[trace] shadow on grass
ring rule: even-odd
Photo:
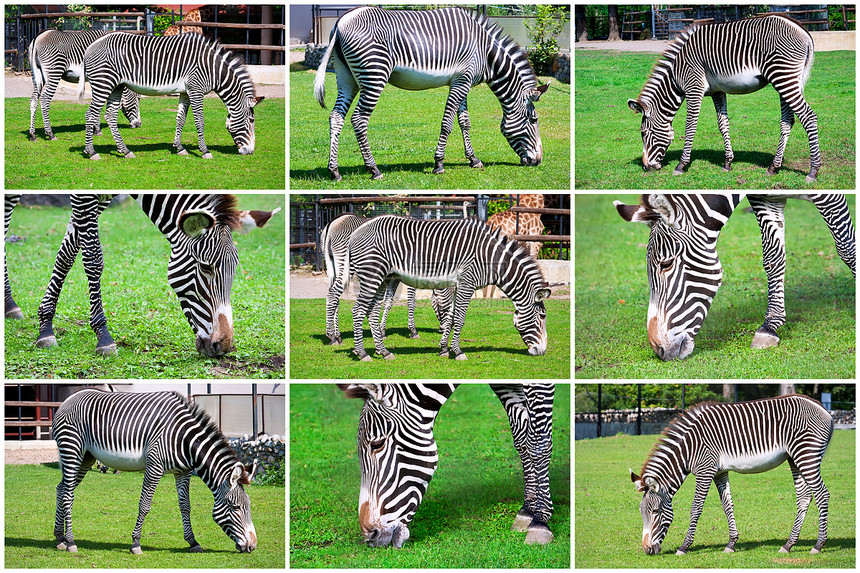
[[[106,551],[126,553],[130,553],[131,543],[116,543],[75,539],[80,553],[84,554],[88,551]],[[50,550],[56,552],[56,542],[52,540],[20,538],[5,536],[5,547],[40,549]],[[141,547],[144,555],[148,553],[160,553],[183,554],[189,553],[187,547],[163,548],[148,547],[143,543]],[[204,552],[212,554],[229,554],[238,553],[234,550],[228,550],[204,548]],[[16,567],[16,565],[10,564],[7,557],[7,567]]]
[[[135,138],[133,134],[122,134],[126,145],[135,155],[167,151],[171,155],[177,155],[172,141],[153,143],[140,143],[140,138]],[[95,152],[102,156],[111,156],[120,159],[124,158],[118,151],[109,132],[105,127],[105,133],[108,137],[107,141],[111,142],[109,146],[103,142],[94,142]],[[228,145],[207,145],[210,152],[215,152],[227,155],[234,155],[239,156],[237,147]],[[183,143],[190,157],[202,158],[195,136],[195,142],[191,144]],[[88,158],[84,153],[84,144],[69,147],[69,151],[81,157]]]
[[[81,124],[63,125],[57,125],[51,124],[52,132],[57,136],[72,133],[80,133],[82,140],[85,136],[85,126],[83,122]],[[43,140],[48,141],[45,136],[44,129],[37,124],[35,131],[37,140]],[[130,124],[124,123],[118,123],[119,129],[124,130],[137,129],[131,128]],[[29,128],[18,131],[25,138],[29,138]],[[109,135],[109,130],[106,123],[101,125],[103,133]]]
[[[761,167],[763,171],[772,165],[774,154],[756,151],[734,151],[733,165],[744,164]],[[724,150],[696,150],[694,145],[691,157],[691,162],[684,173],[688,173],[696,168],[697,163],[701,164],[705,163],[710,164],[721,169],[725,161]],[[680,161],[683,148],[667,151],[661,171],[673,171]],[[788,167],[784,162],[778,173],[792,172],[805,177],[806,171]],[[641,155],[631,159],[629,163],[640,169],[642,168],[642,159]]]
[[[443,177],[451,171],[457,172],[473,170],[465,160],[458,159],[446,160],[444,164],[445,173],[438,175],[432,174],[433,164],[433,156],[428,156],[426,161],[415,163],[377,163],[378,167],[383,174],[383,182],[387,173],[412,173],[425,174],[429,177]],[[314,169],[290,169],[290,177],[295,179],[330,180],[330,174],[326,166]],[[363,178],[370,179],[370,175],[365,166],[339,166],[338,170],[344,179],[353,178]],[[505,161],[484,162],[484,170],[496,166],[519,166],[519,162]],[[339,185],[345,184],[342,180]],[[327,159],[322,158],[321,163]]]
[[[774,538],[763,540],[755,540],[739,541],[735,546],[735,551],[740,552],[759,549],[769,546],[774,548],[774,558],[794,561],[803,558],[813,560],[818,558],[808,552],[814,545],[816,540],[812,538],[808,539],[801,539],[792,549],[789,553],[778,553],[779,549],[785,544],[787,537],[785,538]],[[821,552],[825,553],[829,550],[854,550],[856,546],[854,538],[828,538]],[[722,553],[726,544],[711,544],[699,545],[694,543],[687,553],[686,558],[699,554]],[[671,553],[673,557],[676,548],[666,547],[661,553]],[[728,537],[726,533],[726,543],[728,543]]]

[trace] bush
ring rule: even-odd
[[[525,25],[528,30],[532,44],[529,50],[529,58],[537,74],[542,75],[550,75],[552,70],[552,63],[558,51],[557,37],[563,30],[565,24],[569,17],[569,12],[560,6],[544,5],[537,5],[536,15],[532,21],[526,21]]]

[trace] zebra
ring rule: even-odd
[[[364,399],[358,430],[358,455],[362,473],[359,501],[359,522],[366,544],[373,547],[393,546],[399,549],[410,536],[409,527],[436,469],[438,458],[433,428],[439,410],[459,384],[365,384],[338,384],[348,398]],[[551,384],[490,384],[493,390],[503,405],[509,418],[514,444],[522,463],[524,479],[524,503],[515,518],[511,531],[528,532],[524,543],[544,545],[550,543],[554,537],[547,525],[553,510],[549,484],[549,465],[552,449],[552,407],[555,387]]]
[[[138,517],[132,535],[131,553],[141,554],[142,527],[158,483],[164,474],[174,473],[185,540],[189,543],[189,552],[201,552],[202,548],[195,539],[191,526],[189,488],[191,474],[199,476],[214,495],[213,519],[234,542],[238,551],[244,553],[253,551],[257,545],[257,534],[251,519],[249,497],[242,486],[251,483],[257,468],[257,459],[251,468],[243,465],[218,428],[200,406],[191,402],[176,392],[132,393],[116,393],[87,388],[70,396],[56,411],[51,432],[58,445],[61,479],[57,487],[57,504],[54,531],[58,550],[77,552],[72,530],[72,511],[74,492],[96,460],[122,471],[144,471]]]
[[[673,175],[681,175],[690,164],[692,147],[703,96],[711,96],[716,110],[718,127],[724,139],[725,153],[724,171],[729,171],[734,157],[730,140],[726,95],[752,93],[771,83],[779,95],[781,107],[781,132],[776,154],[766,174],[774,175],[783,164],[783,155],[796,114],[808,135],[811,166],[805,181],[814,182],[822,163],[819,146],[817,116],[804,98],[804,87],[809,77],[815,56],[812,36],[795,20],[778,13],[732,22],[705,24],[695,23],[685,29],[669,47],[655,66],[637,99],[628,99],[628,105],[634,112],[642,114],[641,131],[643,143],[642,163],[645,170],[660,169],[667,149],[674,137],[672,121],[686,97],[687,113],[684,149]]]
[[[326,269],[329,280],[329,292],[326,298],[326,335],[333,346],[342,344],[338,318],[339,297],[343,290],[336,294],[337,290],[336,284],[340,279],[347,253],[349,237],[354,230],[371,219],[345,213],[332,220],[324,229],[320,239],[326,262]],[[431,297],[431,305],[440,323],[444,324],[445,316],[453,300],[453,291],[449,288],[444,289],[433,289]],[[411,340],[419,338],[415,323],[416,291],[415,287],[407,286],[408,326]],[[391,308],[399,281],[392,281],[386,293],[381,315],[381,328],[384,335],[388,314]]]
[[[9,279],[6,255],[6,249],[4,249],[4,264],[5,286],[5,318],[19,320],[25,318],[19,306],[14,300]],[[4,239],[9,237],[9,227],[11,220],[11,215],[14,208],[21,198],[21,194],[4,194]]]
[[[727,193],[698,195],[642,195],[642,205],[625,205],[618,201],[613,202],[619,214],[627,221],[646,223],[651,227],[647,251],[647,268],[650,291],[648,318],[648,339],[655,353],[663,360],[684,359],[693,351],[694,338],[702,324],[722,280],[722,268],[716,250],[716,242],[722,228],[745,195]],[[780,342],[776,330],[786,322],[784,294],[786,253],[783,209],[788,198],[804,199],[813,203],[827,224],[835,241],[837,253],[855,276],[855,233],[845,195],[814,194],[810,195],[748,195],[749,202],[758,220],[762,235],[763,265],[767,275],[768,299],[765,322],[756,331],[751,347],[757,349],[775,346]]]
[[[642,547],[646,554],[658,554],[673,518],[672,499],[689,473],[696,476],[695,495],[692,503],[689,529],[677,554],[684,555],[692,544],[696,528],[711,481],[716,485],[728,523],[730,540],[724,552],[733,552],[739,537],[734,517],[728,472],[758,473],[774,469],[787,460],[793,477],[797,500],[797,513],[791,534],[779,553],[787,553],[797,543],[806,512],[814,494],[819,511],[819,533],[811,554],[819,554],[826,540],[829,493],[821,477],[821,462],[833,432],[833,418],[817,401],[802,395],[788,395],[774,398],[731,404],[700,404],[679,415],[665,431],[638,475],[629,470],[637,491],[644,494],[640,507],[643,520]]]
[[[459,8],[411,11],[395,11],[372,7],[359,7],[339,18],[331,32],[329,44],[317,71],[314,87],[315,99],[325,109],[325,75],[328,62],[333,54],[338,88],[338,97],[330,117],[330,151],[328,168],[334,180],[342,179],[338,169],[338,140],[349,108],[357,95],[358,101],[351,120],[365,164],[373,179],[383,178],[370,151],[367,133],[369,119],[387,83],[408,90],[421,90],[449,86],[440,135],[434,157],[433,174],[442,174],[446,144],[456,115],[463,135],[466,158],[471,168],[483,168],[471,145],[467,97],[469,89],[485,81],[501,103],[503,116],[501,131],[523,165],[536,166],[542,162],[543,152],[534,105],[547,90],[550,84],[539,86],[526,54],[498,25],[482,15],[474,15]]]
[[[131,195],[172,246],[167,269],[167,280],[178,296],[182,311],[196,335],[196,350],[209,357],[223,356],[233,348],[233,324],[230,292],[238,260],[238,253],[233,241],[232,230],[246,232],[253,228],[262,228],[277,211],[237,211],[235,196],[210,194],[164,195]],[[113,195],[72,195],[71,199],[71,218],[56,259],[51,277],[38,310],[40,332],[35,346],[44,348],[58,345],[52,324],[57,304],[64,282],[80,250],[89,288],[90,324],[97,338],[96,354],[107,355],[116,353],[116,344],[108,331],[106,318],[102,304],[100,280],[104,265],[98,231],[98,218],[111,202]],[[7,235],[12,211],[20,195],[5,195],[5,225]],[[6,317],[17,307],[13,299],[6,269]]]
[[[31,41],[28,52],[32,70],[33,91],[30,102],[30,119],[29,140],[36,141],[35,128],[36,112],[41,100],[41,108],[45,135],[48,140],[57,140],[52,130],[49,117],[50,105],[61,79],[73,83],[77,83],[82,73],[84,51],[94,40],[112,32],[96,30],[66,31],[51,29],[44,31]],[[139,95],[128,89],[123,89],[120,107],[129,122],[132,129],[142,125],[139,107]],[[101,135],[100,123],[96,131],[96,135]]]
[[[101,159],[93,147],[93,134],[97,129],[101,108],[106,105],[105,117],[120,153],[129,159],[135,156],[124,143],[117,127],[117,112],[123,86],[143,95],[163,95],[179,93],[179,100],[174,145],[180,155],[188,155],[180,140],[189,105],[192,110],[197,130],[199,149],[204,159],[212,159],[204,138],[203,96],[214,90],[227,107],[226,128],[234,140],[241,155],[253,154],[255,144],[254,109],[265,97],[256,95],[255,86],[245,66],[228,51],[196,34],[187,34],[165,37],[124,34],[110,34],[93,42],[84,54],[82,81],[79,90],[79,100],[83,102],[85,80],[91,83],[92,99],[86,114],[86,132],[85,153],[93,160]]]
[[[498,286],[514,304],[514,324],[528,348],[529,355],[543,355],[547,350],[546,311],[544,301],[551,293],[537,263],[520,244],[491,230],[482,222],[475,220],[449,220],[427,221],[384,215],[372,219],[354,231],[350,237],[344,270],[333,294],[339,296],[350,273],[355,273],[360,282],[360,292],[353,308],[354,352],[361,361],[371,361],[364,348],[362,327],[366,314],[370,324],[376,351],[386,359],[393,359],[394,355],[385,348],[375,310],[380,304],[392,280],[398,280],[416,288],[430,288],[455,287],[453,304],[444,321],[439,356],[448,357],[452,350],[457,361],[468,359],[460,347],[460,336],[469,302],[476,289],[491,284]]]

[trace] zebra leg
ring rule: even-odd
[[[44,348],[58,346],[52,323],[61,291],[66,277],[74,264],[75,260],[80,249],[80,238],[78,228],[74,223],[74,213],[67,227],[66,233],[61,244],[56,257],[52,274],[37,313],[40,329],[35,345],[40,348]]]
[[[799,119],[807,134],[810,148],[810,170],[806,178],[807,183],[814,182],[822,163],[820,152],[818,136],[817,116],[805,100],[801,89],[798,89],[798,77],[792,74],[785,74],[772,80],[773,85],[780,97],[782,118],[780,147],[777,152],[772,168],[767,171],[772,174],[782,165],[782,152],[788,139],[788,135],[794,120],[794,114]]]
[[[842,260],[851,270],[852,274],[856,276],[856,255],[855,232],[847,202],[844,195],[813,195],[811,199],[828,226],[834,239],[837,252]]]
[[[784,282],[786,262],[784,216],[785,198],[772,197],[750,196],[748,198],[759,223],[762,235],[763,265],[768,279],[768,300],[765,322],[757,329],[750,348],[757,349],[766,348],[778,345],[779,339],[776,333],[777,329],[785,323],[786,319],[784,292]]]
[[[386,339],[386,331],[388,315],[393,305],[397,289],[401,281],[395,279],[389,282],[379,309],[380,320],[379,325],[381,337]]]
[[[371,290],[370,281],[360,281],[361,287],[356,301],[353,307],[353,320],[354,348],[353,353],[358,357],[360,361],[371,361],[371,357],[365,351],[363,340],[363,325],[364,319],[368,312],[369,308],[373,305],[376,291],[376,287]]]
[[[408,285],[407,292],[408,325],[408,327],[410,332],[409,339],[419,339],[420,337],[417,331],[415,320],[416,298],[416,289]]]
[[[339,309],[339,300],[345,288],[348,277],[335,277],[330,286],[326,299],[326,315],[327,319],[326,330],[326,334],[331,345],[338,345],[342,344],[342,340],[339,327],[339,319],[338,315]]]
[[[135,527],[132,536],[132,544],[130,552],[137,555],[143,554],[140,545],[140,539],[142,535],[142,528],[144,520],[150,510],[153,496],[162,475],[156,467],[157,463],[153,461],[147,460],[139,506],[139,512]]]
[[[122,138],[118,128],[118,115],[122,97],[122,86],[116,86],[107,99],[105,111],[105,119],[113,137],[117,145],[118,150],[126,159],[135,158],[134,154],[127,148]]]
[[[182,145],[181,140],[182,132],[186,121],[188,109],[190,105],[190,100],[187,93],[180,93],[179,98],[174,141],[173,145],[177,150],[177,154],[181,156],[187,156],[188,152]]]
[[[361,91],[354,111],[352,115],[351,121],[366,168],[370,172],[372,180],[377,180],[382,178],[383,176],[377,166],[370,149],[367,133],[368,124],[370,116],[376,105],[381,94],[381,89],[379,93],[375,92]]]
[[[73,196],[72,201],[73,217],[80,230],[81,255],[85,273],[88,279],[88,286],[90,302],[90,324],[97,338],[96,354],[107,355],[116,353],[116,345],[108,331],[106,318],[102,305],[100,280],[104,267],[103,253],[98,233],[98,217],[110,203],[111,197],[89,196],[84,198]]]
[[[128,120],[132,129],[141,127],[142,123],[140,112],[140,96],[135,92],[127,88],[122,91],[123,93],[121,107],[122,112]]]
[[[472,286],[461,283],[457,285],[455,296],[454,309],[451,327],[451,349],[456,360],[468,360],[465,354],[460,347],[460,336],[465,320],[466,312],[471,298],[475,290]]]
[[[85,115],[85,121],[86,125],[85,134],[85,145],[84,152],[92,160],[100,160],[99,154],[95,152],[93,144],[93,136],[101,134],[100,120],[101,118],[101,110],[105,103],[107,98],[98,90],[94,90],[92,94],[92,99]]]
[[[675,555],[685,555],[692,544],[694,539],[696,526],[699,518],[703,510],[703,507],[711,481],[714,479],[714,476],[706,472],[696,476],[696,483],[694,497],[691,507],[690,525],[682,545],[677,551]]]
[[[809,487],[795,463],[793,459],[788,459],[794,483],[796,494],[797,514],[790,535],[787,541],[779,551],[781,553],[788,553],[791,549],[798,541],[803,522],[809,506],[812,500],[812,493]]]
[[[453,122],[458,109],[465,113],[466,126],[464,133],[464,140],[468,139],[469,128],[468,121],[468,113],[464,111],[466,97],[471,86],[470,78],[460,77],[451,83],[442,119],[440,135],[434,157],[434,174],[440,174],[444,172],[443,162],[448,138],[453,128]],[[470,160],[470,166],[476,167],[471,163],[475,153],[471,149],[471,145],[467,145],[466,152]],[[460,122],[463,127],[461,114]]]
[[[728,473],[721,473],[714,476],[714,482],[718,490],[723,508],[727,518],[730,538],[729,543],[723,551],[729,553],[734,552],[735,545],[738,540],[739,536],[735,521],[733,510],[733,502],[730,491]]]
[[[772,164],[766,171],[766,175],[775,175],[782,165],[784,154],[792,127],[795,121],[793,112],[787,101],[780,96],[781,115],[780,128],[780,140]]]
[[[687,92],[687,114],[684,145],[680,161],[673,172],[673,175],[682,175],[691,162],[691,154],[694,137],[696,131],[698,119],[704,94],[703,92]]]
[[[5,296],[5,318],[10,319],[23,319],[24,317],[20,308],[14,300],[12,296],[11,284],[9,278],[6,257],[6,251],[4,251]],[[12,212],[21,198],[21,194],[6,194],[4,197],[4,222],[5,226],[4,239],[8,236],[8,232],[11,221]]]
[[[458,112],[458,122],[463,135],[465,154],[471,168],[484,168],[482,162],[477,158],[472,146],[470,136],[470,121],[467,108],[467,100],[465,97],[460,105]]]
[[[183,525],[184,539],[190,544],[189,552],[194,553],[202,552],[202,548],[194,537],[191,524],[190,515],[190,502],[189,489],[191,472],[175,475],[176,486],[178,497],[178,502]]]
[[[203,93],[197,90],[191,90],[188,94],[198,136],[198,145],[203,159],[212,159],[213,157],[209,151],[205,141],[204,134],[203,98]],[[179,129],[178,124],[176,129]]]
[[[381,308],[385,302],[386,294],[391,284],[395,282],[391,279],[386,279],[380,285],[373,296],[368,315],[368,321],[374,341],[376,352],[388,360],[394,359],[394,354],[387,350],[384,345],[384,334],[380,327],[380,319],[383,314]],[[395,290],[397,285],[394,285]]]
[[[62,477],[56,489],[57,493],[57,504],[55,520],[54,533],[58,550],[76,553],[77,549],[72,529],[72,510],[74,498],[74,491],[84,478],[95,460],[91,454],[65,450],[71,446],[63,443],[60,447],[60,462]]]
[[[33,87],[30,100],[30,119],[31,117],[29,132],[29,141],[36,141],[35,128],[35,124],[36,112],[39,107],[40,93],[36,78],[37,78],[38,70],[34,69],[31,76]],[[44,116],[43,118],[43,125],[44,123]]]
[[[725,162],[723,168],[724,171],[731,171],[734,157],[729,134],[729,119],[727,113],[727,100],[725,92],[716,92],[712,97],[717,116],[718,127],[724,139],[725,157]]]

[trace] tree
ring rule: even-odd
[[[608,41],[618,41],[622,39],[619,32],[618,15],[618,5],[608,5],[609,28]]]
[[[528,31],[532,44],[529,54],[529,58],[538,75],[548,75],[552,73],[552,65],[558,50],[557,36],[562,32],[569,16],[564,7],[549,5],[537,5],[535,18],[525,21],[525,26]]]
[[[587,24],[586,19],[586,9],[584,5],[575,5],[575,25],[576,41],[584,42],[588,40]]]

